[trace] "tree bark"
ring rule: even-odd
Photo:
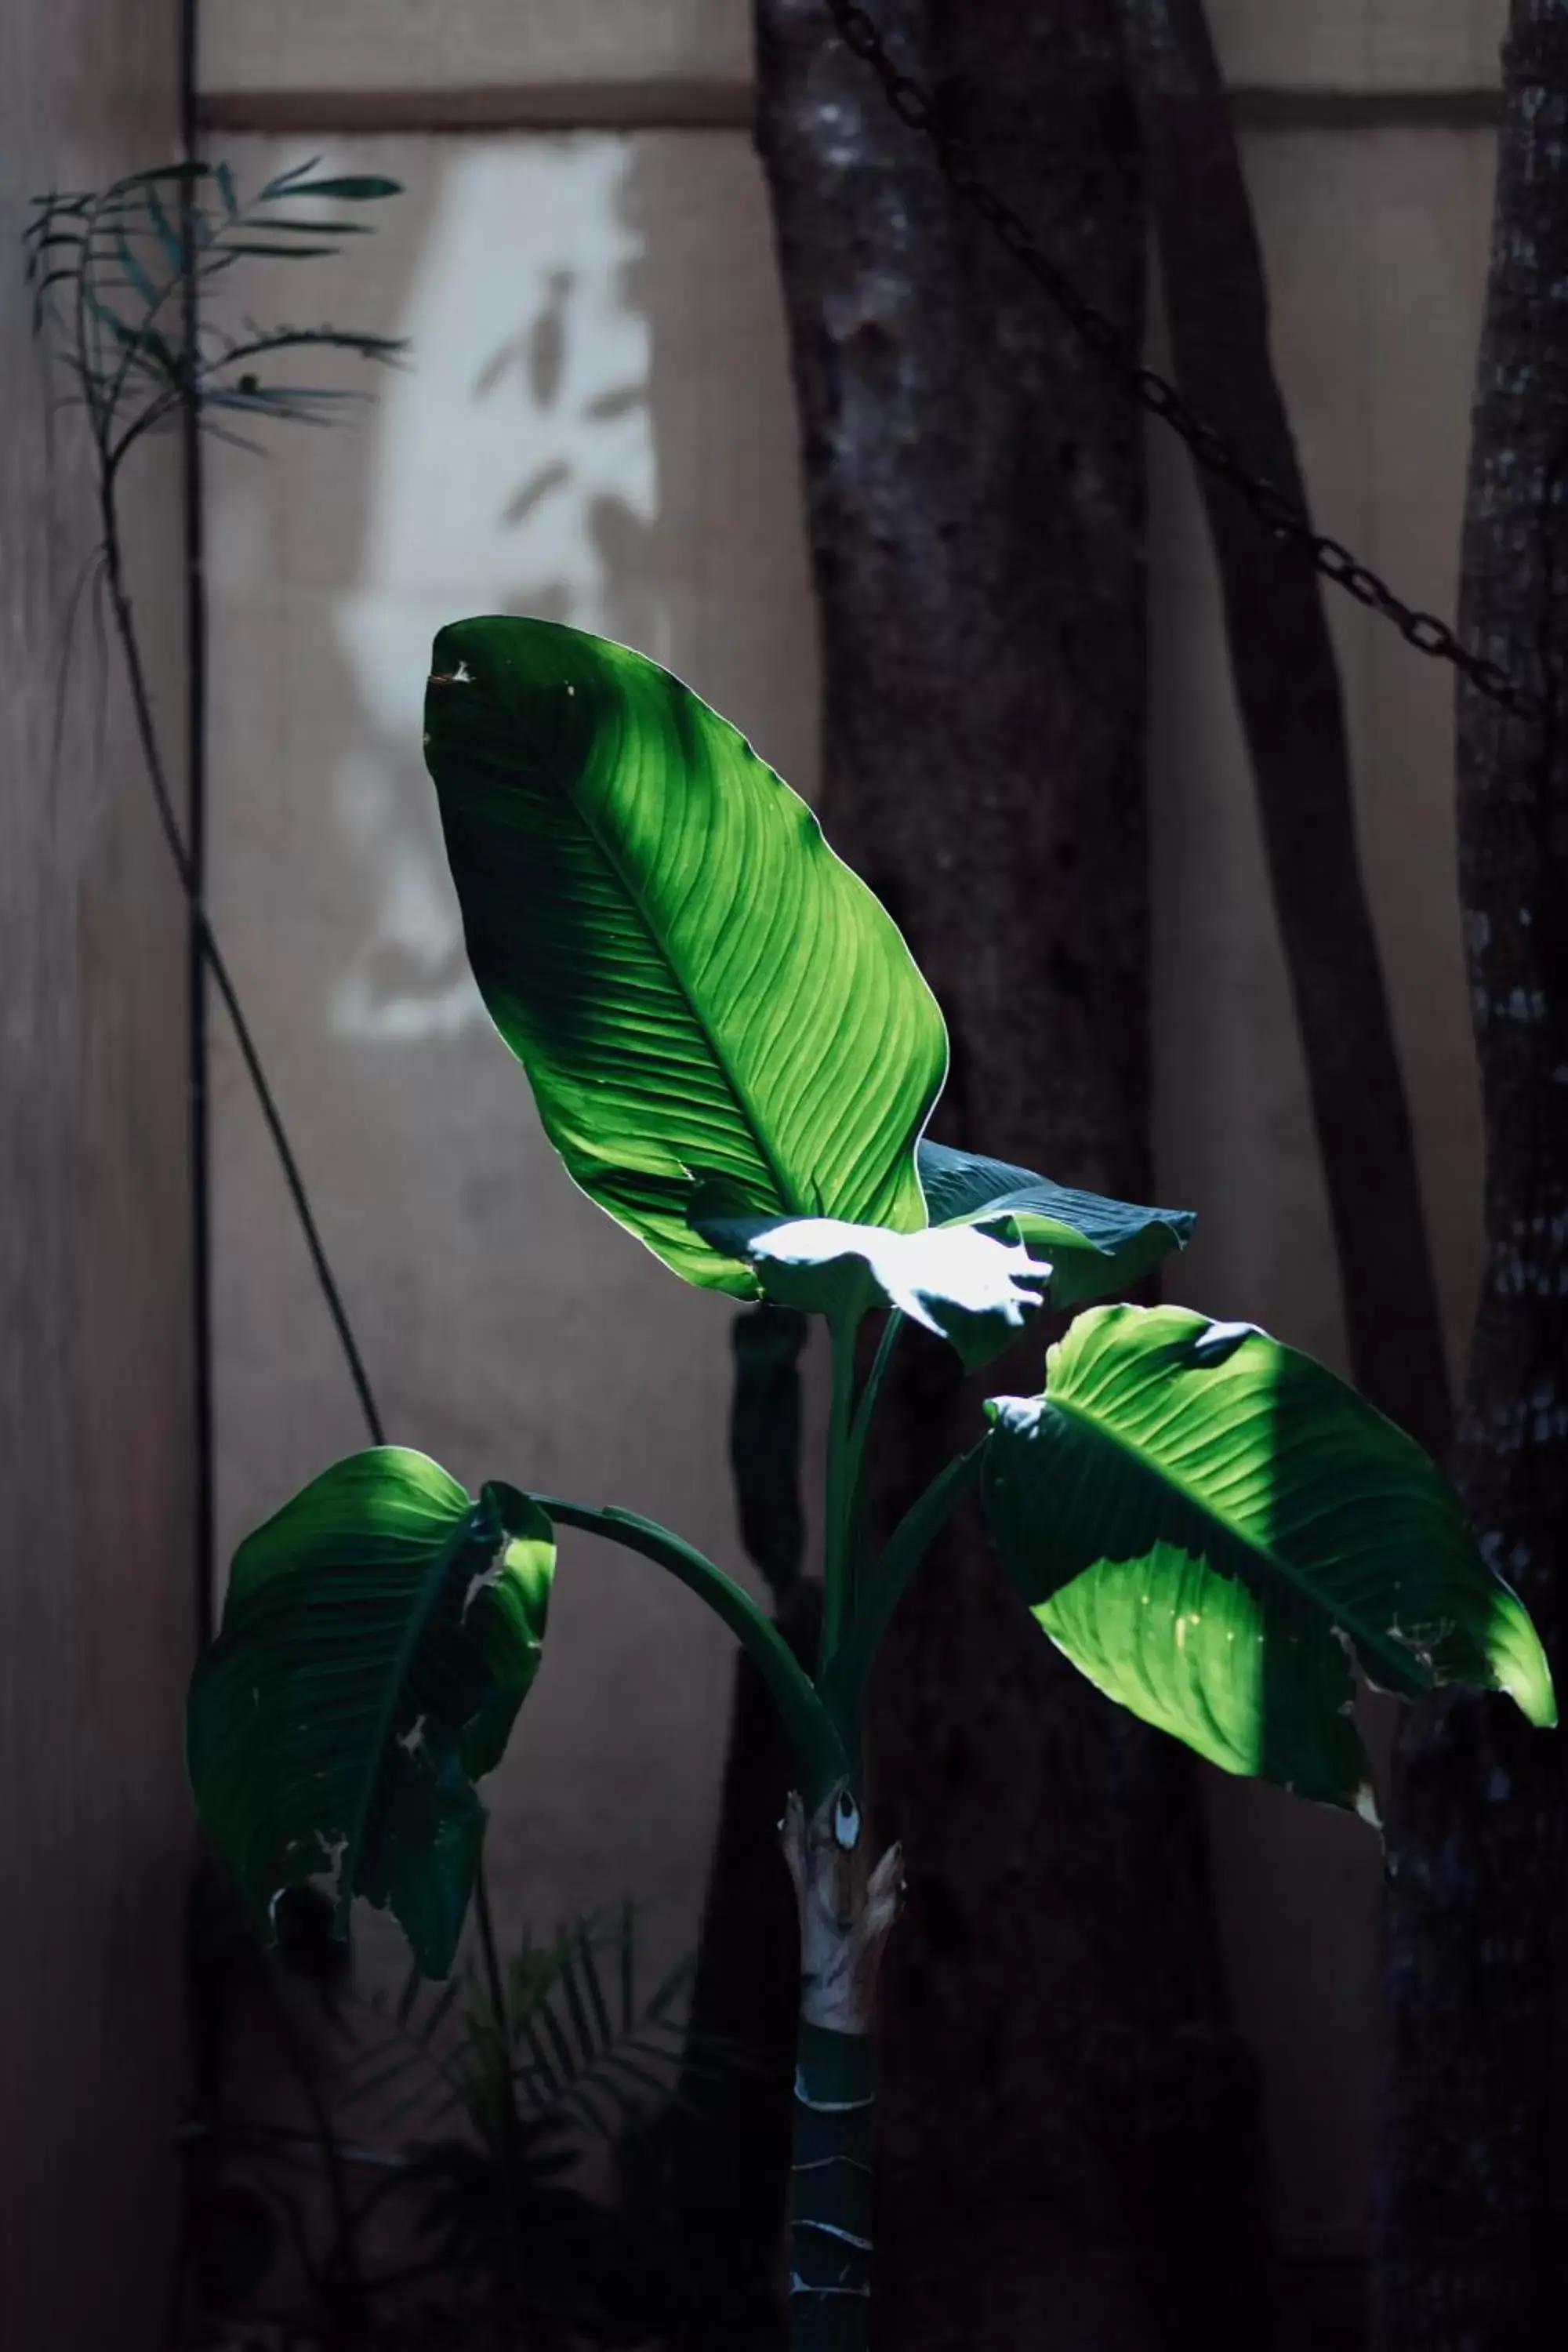
[[[1442,1460],[1451,1443],[1451,1399],[1412,1126],[1374,929],[1361,869],[1342,693],[1320,583],[1305,550],[1263,530],[1234,488],[1198,471],[1220,578],[1232,669],[1251,760],[1273,898],[1299,1024],[1335,1239],[1352,1372],[1367,1396]],[[1227,100],[1201,0],[1121,0],[1157,231],[1175,379],[1190,406],[1222,433],[1252,470],[1308,508],[1293,434],[1270,356],[1266,276]]]
[[[772,184],[803,425],[806,498],[825,643],[825,813],[831,837],[900,919],[948,1015],[953,1064],[936,1132],[1078,1184],[1150,1196],[1142,423],[1018,272],[947,195],[930,151],[887,112],[876,83],[826,31],[820,0],[758,0],[761,142]],[[931,1559],[889,1640],[873,1699],[872,1785],[877,1845],[902,1841],[909,1893],[882,1970],[873,2343],[902,2352],[1129,2352],[1258,2345],[1257,2152],[1249,2074],[1225,2027],[1212,1944],[1196,1774],[1184,1753],[1105,1705],[1043,1642],[969,1525]],[[1111,0],[1020,10],[997,0],[909,0],[877,10],[891,46],[1077,281],[1136,340],[1142,325],[1144,217],[1136,133]],[[973,1426],[973,1401],[916,1334],[887,1422],[888,1486],[908,1493]],[[1225,2245],[1199,2218],[1214,2197],[1228,2200]],[[1036,1349],[1012,1370],[1037,1388]]]
[[[1563,674],[1568,647],[1568,0],[1516,0],[1505,58],[1505,107],[1488,310],[1479,377],[1461,608],[1466,640],[1548,698],[1546,724],[1522,722],[1462,686],[1458,697],[1461,888],[1486,1112],[1488,1258],[1459,1433],[1458,1479],[1486,1551],[1530,1605],[1560,1674],[1568,1630],[1563,1550],[1568,1515],[1568,713]],[[1447,1699],[1414,1717],[1402,1741],[1391,1838],[1384,1972],[1388,2051],[1374,2225],[1374,2340],[1381,2352],[1525,2352],[1560,2341],[1568,2260],[1563,1976],[1568,1785],[1563,1740],[1531,1734],[1502,1702]]]

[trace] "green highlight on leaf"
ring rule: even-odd
[[[1131,1288],[1173,1250],[1184,1249],[1196,1223],[1194,1213],[1141,1206],[1066,1188],[1020,1167],[922,1140],[918,1150],[919,1173],[933,1225],[974,1224],[1030,1246],[1052,1262],[1051,1302],[1058,1307],[1069,1307]]]
[[[1050,1353],[1044,1395],[994,1400],[984,1470],[985,1507],[998,1551],[1047,1635],[1105,1693],[1226,1770],[1262,1776],[1307,1796],[1369,1811],[1370,1769],[1350,1711],[1352,1660],[1375,1685],[1411,1697],[1449,1684],[1505,1690],[1538,1727],[1557,1720],[1548,1662],[1521,1601],[1483,1559],[1451,1486],[1416,1444],[1322,1366],[1248,1326],[1215,1324],[1185,1309],[1115,1307],[1088,1312]]]
[[[493,1769],[538,1668],[554,1559],[553,1530],[538,1506],[509,1486],[488,1485],[476,1501],[424,1454],[384,1446],[351,1457],[325,1472],[241,1546],[235,1559],[220,1637],[196,1667],[187,1711],[187,1762],[202,1827],[263,1924],[286,1888],[322,1875],[335,1880],[340,1932],[356,1895],[394,1912],[426,1974],[447,1972],[473,1886],[486,1816],[473,1783]]]
[[[669,673],[619,646],[544,621],[494,617],[456,624],[437,637],[426,704],[426,744],[472,968],[498,1029],[526,1068],[545,1129],[578,1185],[686,1280],[746,1298],[759,1295],[753,1271],[704,1239],[689,1220],[700,1192],[716,1188],[729,1211],[765,1218],[831,1217],[910,1232],[927,1223],[913,1150],[946,1070],[946,1035],[940,1013],[897,929],[871,893],[830,851],[813,814],[733,729]]]

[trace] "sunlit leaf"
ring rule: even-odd
[[[1351,1715],[1352,1658],[1376,1685],[1410,1696],[1453,1683],[1508,1691],[1532,1724],[1556,1720],[1550,1669],[1525,1610],[1483,1559],[1452,1487],[1417,1445],[1319,1363],[1247,1326],[1215,1324],[1184,1309],[1111,1307],[1088,1312],[1049,1354],[1044,1396],[997,1399],[984,1463],[985,1506],[998,1550],[1047,1633],[1101,1690],[1228,1771],[1260,1775],[1308,1796],[1370,1811],[1368,1762]]]
[[[499,1029],[526,1067],[546,1130],[581,1187],[688,1280],[747,1297],[757,1294],[754,1274],[695,1233],[687,1216],[701,1186],[719,1186],[727,1210],[766,1216],[833,1216],[909,1230],[926,1223],[913,1147],[944,1071],[942,1020],[895,926],[868,889],[827,848],[813,814],[728,724],[669,674],[626,648],[548,622],[505,618],[462,622],[438,636],[426,706],[426,742],[474,973]]]
[[[978,1368],[997,1355],[1046,1301],[1051,1265],[971,1225],[901,1232],[824,1218],[782,1220],[708,1216],[697,1222],[715,1246],[753,1266],[765,1297],[781,1305],[851,1322],[872,1309],[897,1310],[952,1344],[969,1369]]]

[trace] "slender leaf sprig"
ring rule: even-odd
[[[94,457],[99,539],[80,585],[106,597],[130,691],[133,718],[160,823],[208,971],[226,1008],[373,1443],[384,1436],[381,1415],[278,1100],[203,900],[202,882],[177,813],[126,573],[120,489],[124,463],[140,442],[184,425],[254,452],[259,445],[234,429],[237,416],[278,423],[327,424],[369,394],[362,388],[271,380],[259,372],[268,361],[331,352],[377,364],[395,364],[407,349],[405,341],[334,324],[263,326],[248,316],[226,324],[213,315],[212,291],[245,261],[334,257],[368,226],[347,211],[401,193],[398,182],[374,175],[320,175],[318,157],[275,176],[246,202],[226,163],[185,162],[128,175],[98,191],[56,191],[36,198],[23,240],[37,332],[68,385],[55,405],[83,413]]]
[[[57,192],[37,197],[24,240],[36,326],[72,384],[62,404],[84,410],[100,467],[112,480],[139,440],[173,427],[193,403],[207,432],[254,449],[225,418],[322,424],[369,395],[361,388],[265,380],[258,370],[268,359],[335,351],[376,364],[395,364],[407,348],[405,341],[330,323],[263,325],[247,315],[226,323],[213,317],[212,290],[247,259],[302,260],[335,257],[368,224],[343,215],[344,207],[380,201],[400,192],[396,182],[372,176],[317,176],[315,159],[273,178],[243,204],[228,165],[193,161],[130,175],[99,192]],[[182,299],[193,284],[197,295],[193,334],[182,333]]]

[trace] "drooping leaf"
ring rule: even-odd
[[[426,742],[474,973],[499,1029],[526,1067],[546,1130],[580,1186],[689,1281],[754,1297],[752,1273],[702,1239],[687,1219],[699,1186],[718,1186],[729,1207],[766,1217],[834,1216],[909,1231],[925,1224],[913,1148],[945,1070],[942,1020],[896,928],[869,891],[827,848],[814,815],[731,728],[668,673],[625,648],[551,623],[496,617],[455,625],[438,636],[426,708]]]
[[[932,1224],[975,1223],[1036,1247],[1052,1261],[1051,1300],[1058,1307],[1068,1307],[1129,1289],[1173,1249],[1184,1248],[1197,1222],[1192,1212],[1145,1207],[1065,1188],[1026,1169],[922,1140],[918,1154],[920,1175]]]
[[[699,1218],[700,1229],[719,1247],[753,1266],[765,1297],[778,1304],[847,1320],[877,1308],[897,1310],[952,1343],[971,1370],[992,1360],[1045,1302],[1052,1269],[1049,1264],[970,1224],[906,1233],[826,1218],[777,1220],[721,1216]]]
[[[263,1922],[286,1887],[335,1874],[340,1931],[356,1894],[394,1911],[426,1975],[449,1969],[477,1867],[486,1814],[472,1783],[494,1769],[538,1665],[554,1554],[551,1523],[535,1504],[506,1486],[488,1485],[476,1502],[429,1459],[403,1449],[382,1446],[330,1468],[245,1542],[236,1555],[220,1637],[195,1669],[188,1709],[188,1765],[203,1829]]]
[[[1508,1691],[1532,1724],[1556,1720],[1550,1669],[1522,1604],[1485,1563],[1451,1486],[1416,1444],[1320,1364],[1247,1326],[1215,1324],[1184,1309],[1112,1307],[1086,1313],[1049,1355],[1045,1395],[995,1400],[984,1473],[987,1513],[999,1552],[1049,1637],[1106,1693],[1228,1771],[1259,1775],[1311,1797],[1369,1811],[1367,1759],[1350,1714],[1352,1656],[1376,1685],[1410,1696],[1452,1683]]]

